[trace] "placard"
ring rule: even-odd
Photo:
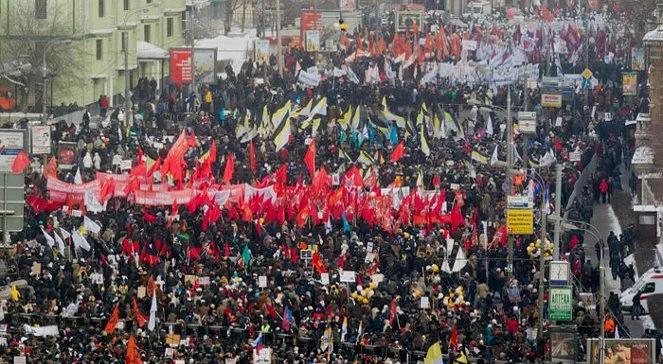
[[[605,112],[604,115],[604,121],[612,121],[613,118],[612,113],[608,112]]]
[[[318,30],[307,30],[305,33],[305,43],[306,47],[305,47],[307,52],[315,52],[320,51],[320,31]]]
[[[347,283],[354,283],[356,280],[355,275],[356,275],[355,271],[350,271],[342,270],[340,274],[340,282]]]
[[[420,308],[423,309],[429,309],[430,307],[429,297],[425,296],[420,298]]]
[[[122,160],[120,163],[120,169],[123,170],[131,170],[132,166],[132,160]]]
[[[562,95],[560,94],[542,94],[541,97],[541,104],[543,107],[560,108],[561,108],[562,104]]]
[[[631,69],[635,71],[644,71],[645,69],[645,53],[643,48],[632,48],[631,53]]]
[[[337,173],[333,174],[332,175],[332,186],[339,186],[340,184],[340,175]]]
[[[622,90],[624,96],[637,96],[637,72],[625,72],[622,76]]]
[[[14,356],[13,359],[13,364],[25,364],[27,363],[26,356]]]
[[[329,285],[330,282],[329,273],[328,273],[324,272],[326,273],[321,273],[321,276],[320,280],[321,284],[325,285]]]
[[[41,263],[35,262],[34,261],[31,270],[31,274],[36,276],[40,276],[41,274],[42,267]]]
[[[574,162],[579,162],[581,159],[581,152],[577,151],[575,151],[569,153],[569,161]]]
[[[267,286],[267,277],[263,275],[262,275],[258,277],[258,284],[259,288],[266,288]]]
[[[11,172],[11,167],[17,155],[26,148],[25,141],[25,130],[4,129],[0,129],[0,172]]]
[[[265,39],[257,39],[254,44],[255,46],[255,58],[257,63],[265,63],[269,61],[270,55],[270,45],[269,40]]]
[[[140,299],[144,298],[146,295],[146,287],[144,286],[139,286],[137,290],[137,298]]]

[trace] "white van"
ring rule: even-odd
[[[627,289],[620,294],[620,301],[623,310],[630,311],[633,302],[633,298],[639,291],[641,294],[640,300],[645,312],[648,312],[647,299],[649,296],[663,294],[663,272],[658,266],[649,270],[638,278],[633,286]]]
[[[491,14],[492,10],[492,6],[490,2],[483,0],[478,1],[472,1],[468,3],[462,15],[465,18],[478,18],[482,16]]]

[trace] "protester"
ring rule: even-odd
[[[582,41],[579,22],[557,19],[566,44],[574,47],[566,59],[548,59],[541,32],[502,20],[465,29],[430,15],[423,29],[397,33],[372,29],[368,38],[359,32],[341,35],[338,52],[327,55],[327,70],[317,69],[311,56],[296,47],[285,52],[284,75],[277,73],[276,62],[244,62],[238,72],[229,66],[218,82],[189,93],[175,86],[157,93],[156,84],[142,78],[134,95],[134,117],[125,121],[119,108],[106,117],[103,107],[99,123],[56,124],[53,136],[59,154],[26,174],[27,212],[25,229],[12,237],[16,249],[9,254],[17,269],[6,275],[11,293],[0,306],[11,336],[0,355],[3,360],[21,354],[36,362],[112,362],[137,355],[145,362],[181,359],[197,363],[244,361],[269,349],[277,362],[400,362],[447,354],[453,363],[467,363],[469,359],[533,361],[545,354],[537,324],[542,319],[537,304],[540,278],[539,257],[552,258],[552,236],[509,235],[505,223],[506,191],[530,197],[535,206],[545,205],[543,213],[554,214],[555,164],[563,165],[562,206],[571,219],[589,221],[594,201],[610,202],[608,191],[619,185],[620,147],[628,142],[595,115],[616,108],[615,123],[635,118],[616,83],[626,55],[607,34],[620,19],[597,14],[591,28],[596,40],[590,51],[596,82],[584,104],[580,84],[559,108],[543,107],[540,102],[544,90],[505,78],[488,79],[475,64],[501,61],[495,70],[519,70],[535,78],[545,74],[580,73],[576,57]],[[598,292],[598,264],[585,256],[582,235],[572,232],[562,236],[561,249],[581,284],[591,292]],[[539,124],[531,135],[515,129],[514,180],[506,180],[507,134],[505,106],[512,103],[514,109],[535,109]],[[581,341],[604,332],[614,338],[616,324],[610,312],[602,329],[598,313],[575,306]],[[622,252],[617,237],[608,239],[613,277],[617,279]],[[594,157],[597,173],[586,172],[587,186],[577,182]],[[461,34],[477,41],[477,50],[463,49]],[[508,54],[507,37],[523,47]],[[513,264],[508,264],[509,240],[513,240]],[[63,163],[70,152],[73,163]],[[25,285],[9,283],[24,278]]]

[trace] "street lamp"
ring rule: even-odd
[[[123,25],[122,42],[124,45],[124,77],[125,81],[124,94],[124,122],[128,124],[132,121],[131,112],[130,88],[129,71],[129,34],[126,28],[129,17],[140,13],[143,14],[147,13],[151,7],[154,7],[154,4],[148,6],[139,8],[132,11],[128,11],[124,16],[122,24]]]
[[[565,230],[580,230],[589,233],[600,244],[599,265],[599,280],[600,285],[599,294],[600,300],[599,304],[600,310],[600,348],[599,361],[601,364],[604,362],[605,348],[605,334],[604,330],[605,324],[605,308],[604,275],[604,248],[603,241],[600,230],[595,226],[590,223],[576,220],[565,219],[561,219],[560,227]]]
[[[545,259],[546,233],[547,216],[545,212],[546,208],[546,200],[544,196],[542,196],[540,209],[541,215],[541,234],[539,252],[539,270],[540,274],[539,281],[538,302],[539,308],[539,318],[537,332],[538,342],[542,343],[543,339],[544,321],[544,293],[545,287],[544,283],[545,279]],[[545,187],[544,179],[532,168],[531,173],[532,178],[542,186],[542,190]]]
[[[47,92],[47,85],[46,87],[48,70],[47,67],[47,61],[46,56],[51,48],[57,45],[63,45],[70,44],[71,40],[67,39],[63,40],[61,39],[47,42],[44,47],[42,55],[42,78],[43,82],[42,93],[42,125],[46,125],[48,117],[47,112],[46,102]]]

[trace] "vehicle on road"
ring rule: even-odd
[[[648,312],[647,302],[648,297],[655,295],[663,294],[663,272],[658,266],[649,270],[639,277],[633,286],[627,289],[620,294],[620,301],[623,311],[630,312],[633,302],[633,298],[639,291],[641,295],[640,297],[641,304],[644,308],[645,313]]]

